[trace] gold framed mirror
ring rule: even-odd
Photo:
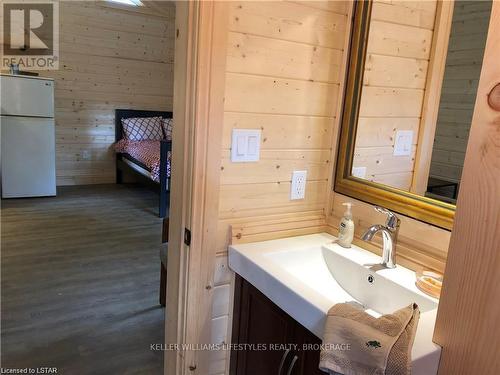
[[[463,160],[465,155],[486,38],[492,1],[449,1],[406,2],[402,0],[387,2],[367,0],[355,2],[348,69],[346,81],[334,190],[339,193],[373,204],[382,206],[407,216],[447,229],[452,228]],[[472,12],[481,16],[469,17]]]

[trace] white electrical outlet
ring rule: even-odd
[[[290,199],[293,200],[303,199],[305,198],[305,194],[306,182],[307,171],[293,171],[292,176],[291,191],[291,195]]]

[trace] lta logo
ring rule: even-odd
[[[3,2],[2,10],[3,12],[3,47],[2,68],[7,68],[12,64],[18,64],[20,69],[29,70],[49,70],[58,68],[59,21],[58,16],[58,3],[48,2],[26,3]]]

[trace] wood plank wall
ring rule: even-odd
[[[339,129],[337,119],[342,103],[338,96],[343,92],[343,70],[345,66],[345,47],[348,42],[350,27],[347,20],[352,2],[234,2],[230,3],[225,92],[225,110],[222,139],[216,264],[213,282],[211,339],[213,343],[230,342],[233,297],[232,274],[227,265],[227,247],[232,242],[249,242],[319,232],[337,233],[340,202],[347,198],[333,192],[331,188]],[[404,217],[400,250],[406,265],[443,271],[450,232]],[[229,162],[232,128],[257,128],[262,130],[261,158],[259,162],[238,164]],[[432,20],[423,17],[435,11],[418,8],[424,2],[404,2],[405,6],[388,2],[379,6],[381,22],[384,16],[413,14],[423,28],[399,24],[399,18],[387,27],[398,28],[397,36],[404,30],[408,33],[419,29],[432,40]],[[305,201],[289,201],[289,194],[292,170],[308,169],[308,181]],[[228,374],[228,352],[216,351],[211,353],[209,374]],[[354,208],[355,215],[365,215],[369,219],[358,221],[358,232],[383,219],[374,215],[371,204],[362,203]],[[381,53],[383,59],[397,61],[399,57]],[[378,252],[379,247],[366,245],[371,251]],[[413,59],[417,67],[420,60]],[[402,58],[406,63],[412,59]]]
[[[160,110],[172,110],[175,2],[158,2],[158,8],[154,12],[141,8],[122,9],[103,5],[92,1],[60,1],[60,69],[56,71],[39,72],[43,76],[53,77],[55,81],[56,163],[57,185],[70,185],[110,183],[115,182],[115,156],[110,146],[114,141],[114,109],[121,108]]]
[[[330,156],[333,137],[336,132],[335,122],[338,112],[337,103],[342,59],[347,29],[347,2],[230,2],[230,8],[226,74],[225,109],[221,157],[220,199],[217,247],[218,251],[215,288],[213,297],[212,330],[214,342],[228,341],[229,317],[232,304],[230,278],[227,268],[227,248],[231,239],[230,224],[244,226],[249,223],[261,224],[267,218],[267,230],[277,223],[286,223],[274,228],[284,230],[305,225],[296,223],[297,217],[320,217],[306,226],[305,232],[317,232],[324,228],[325,209],[328,199],[328,189],[332,166]],[[262,129],[261,160],[255,163],[230,163],[231,132],[233,128]],[[308,170],[305,200],[293,201],[289,199],[292,170]],[[226,353],[214,352],[210,374],[224,373],[227,365]],[[266,230],[257,225],[251,231],[257,240],[258,233]],[[220,276],[222,270],[227,276]]]
[[[449,46],[437,123],[430,170],[431,176],[451,181],[459,182],[461,176],[472,118],[488,28],[492,1],[457,1],[454,10],[450,42]]]
[[[422,105],[430,56],[437,1],[396,1],[374,0],[369,34],[360,109],[360,114],[353,167],[366,167],[366,179],[409,191],[412,180],[419,126],[422,113]],[[393,156],[395,135],[397,130],[414,130],[413,148],[410,156]]]

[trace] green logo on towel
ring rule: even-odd
[[[380,342],[373,340],[374,341],[370,341],[366,342],[366,346],[369,347],[380,348],[381,346]]]

